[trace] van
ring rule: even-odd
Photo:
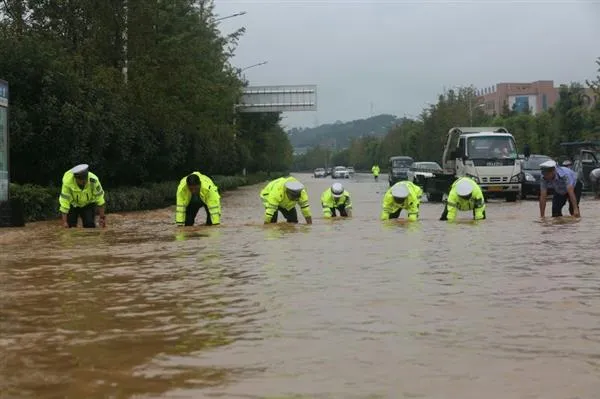
[[[393,156],[389,158],[388,171],[388,178],[390,187],[394,185],[396,182],[408,179],[408,173],[410,167],[414,161],[413,157],[407,156]]]

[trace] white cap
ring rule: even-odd
[[[408,186],[404,183],[399,183],[401,184],[393,185],[391,193],[394,198],[398,198],[403,199],[408,197],[409,193]]]
[[[557,164],[554,160],[549,160],[540,164],[540,169],[549,169],[554,168],[558,165]]]
[[[473,186],[471,182],[465,179],[461,179],[457,184],[456,189],[458,195],[461,196],[467,196],[471,194],[473,190]]]
[[[573,165],[572,164],[572,162],[571,161],[567,159],[568,160],[563,161],[562,165],[565,166]]]
[[[343,185],[341,183],[337,182],[332,184],[331,189],[332,193],[334,197],[341,197],[344,191]]]
[[[304,189],[304,185],[301,183],[297,181],[287,181],[285,184],[285,188],[293,192],[299,192],[303,190]]]
[[[90,167],[86,164],[81,164],[72,168],[71,170],[75,175],[80,174],[87,173],[89,168]]]

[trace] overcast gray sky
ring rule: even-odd
[[[240,41],[233,64],[241,68],[264,61],[269,63],[244,71],[251,85],[292,84],[316,84],[318,88],[318,112],[287,112],[283,123],[286,127],[313,126],[338,120],[346,121],[371,116],[371,102],[374,114],[389,113],[399,116],[418,114],[427,102],[434,102],[444,87],[473,84],[478,87],[487,87],[500,82],[527,82],[537,80],[554,80],[556,85],[595,77],[597,68],[595,61],[600,54],[600,0],[528,1],[431,1],[275,0],[215,0],[216,11],[221,17],[245,10],[246,15],[220,21],[220,27],[224,35],[244,25],[247,31]]]

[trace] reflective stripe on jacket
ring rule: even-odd
[[[200,179],[200,188],[199,197],[206,206],[211,218],[213,224],[220,224],[221,211],[220,196],[218,188],[210,178],[196,171],[196,172],[191,173],[197,175]],[[187,175],[181,179],[177,190],[176,199],[176,213],[175,219],[177,224],[182,225],[185,223],[186,209],[190,202],[192,197],[192,194],[187,185]]]
[[[470,178],[466,177],[462,177],[454,182],[452,186],[448,197],[447,204],[448,213],[447,214],[447,220],[451,221],[455,220],[458,211],[466,211],[475,210],[474,220],[479,220],[483,219],[485,207],[485,202],[482,190],[476,182]],[[464,179],[468,180],[473,187],[473,191],[471,197],[467,200],[461,198],[456,192],[456,186],[459,181]]]
[[[297,201],[289,199],[286,194],[285,183],[289,181],[299,181],[293,177],[282,177],[269,182],[261,191],[260,196],[265,208],[264,220],[267,222],[271,221],[273,216],[280,207],[286,210],[291,210],[298,204],[304,217],[312,217],[308,196],[306,189],[303,189],[299,198]]]
[[[423,192],[421,188],[409,181],[402,181],[389,188],[384,196],[382,204],[382,210],[380,218],[381,220],[385,220],[389,219],[390,215],[401,209],[406,209],[408,216],[408,220],[412,221],[416,221],[418,217],[420,203]],[[392,188],[400,184],[403,183],[407,185],[409,190],[409,196],[401,203],[396,202],[392,194]]]
[[[352,204],[349,192],[345,190],[339,198],[335,198],[330,188],[329,188],[323,192],[321,196],[321,201],[324,218],[328,218],[332,217],[331,208],[336,208],[341,205],[344,205],[345,209],[349,211],[352,207]]]
[[[95,174],[88,172],[88,179],[83,189],[79,187],[75,179],[73,172],[70,170],[63,175],[61,192],[59,198],[60,212],[65,214],[68,213],[71,207],[83,207],[91,204],[95,204],[98,206],[104,206],[105,204],[104,191],[99,179]]]

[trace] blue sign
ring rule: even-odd
[[[8,97],[8,84],[6,81],[0,80],[0,203],[8,200],[9,183],[8,174]]]
[[[529,100],[529,96],[518,96],[516,97],[515,98],[515,102],[513,106],[513,110],[517,112],[522,112],[529,111],[530,109]]]
[[[4,81],[0,80],[0,106],[8,107],[8,83]]]

